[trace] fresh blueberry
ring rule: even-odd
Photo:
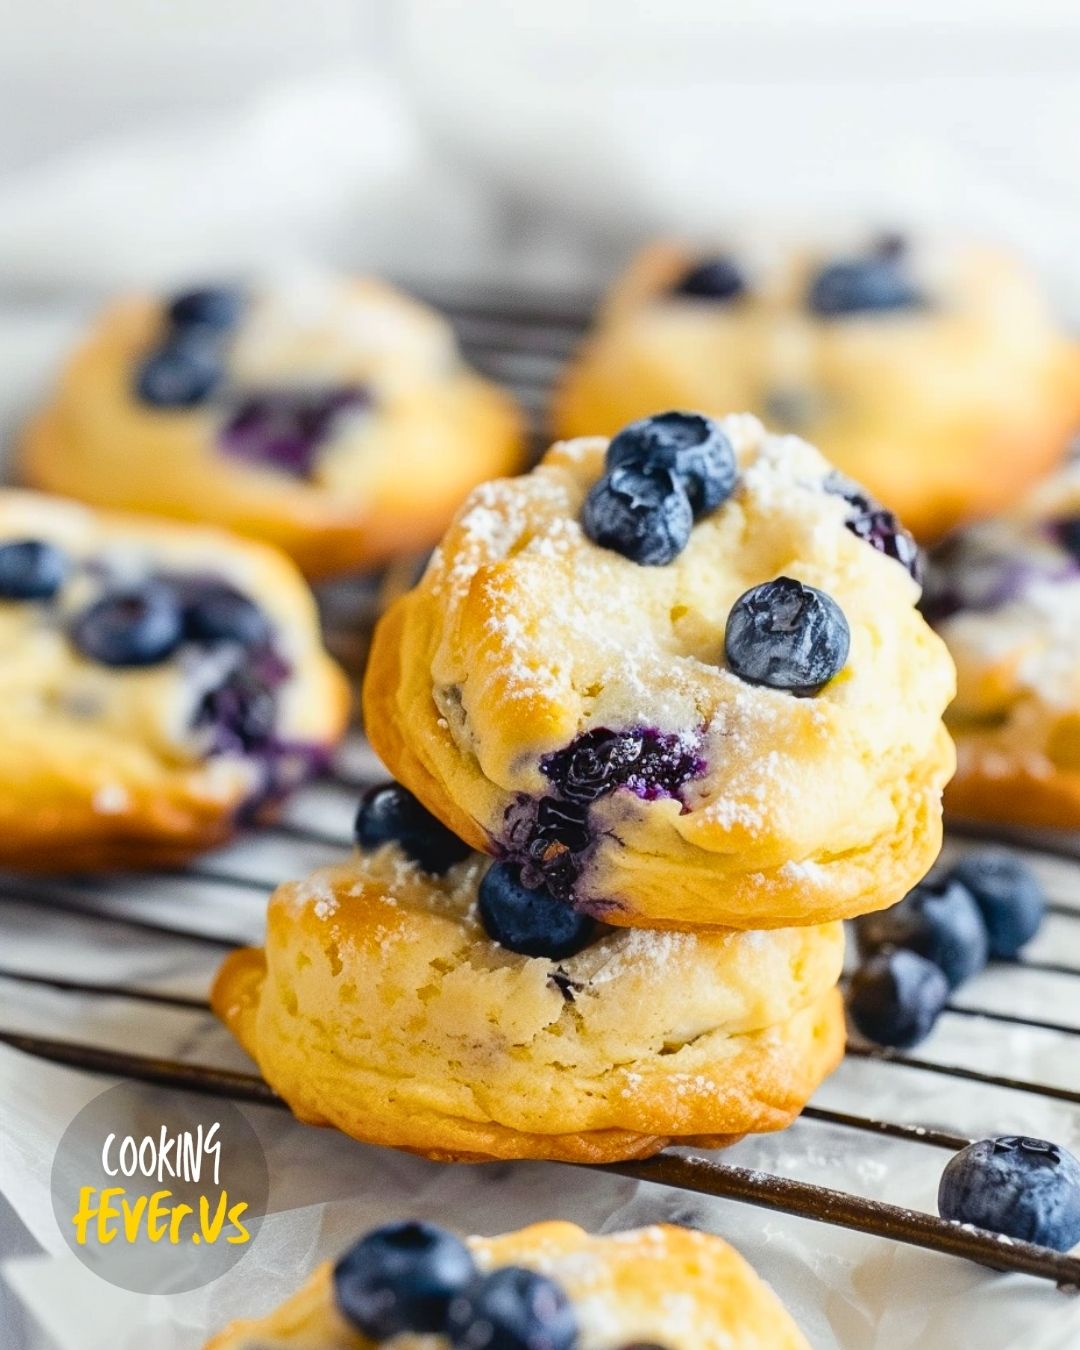
[[[901,254],[879,251],[864,257],[839,260],[825,266],[814,277],[807,294],[807,306],[813,313],[826,318],[843,317],[857,314],[894,311],[919,307],[924,299],[907,274]]]
[[[234,643],[247,647],[258,646],[269,641],[271,634],[270,624],[262,610],[251,600],[225,583],[212,583],[198,589],[184,608],[184,622],[185,636],[190,640],[205,643]]]
[[[824,481],[826,491],[843,497],[852,508],[845,523],[847,529],[879,551],[899,562],[920,583],[922,578],[922,560],[920,551],[914,539],[894,514],[883,507],[857,483],[834,470]]]
[[[498,1268],[477,1281],[451,1302],[447,1330],[453,1350],[574,1350],[578,1343],[578,1328],[573,1308],[563,1290],[548,1277],[522,1267],[507,1266]]]
[[[640,420],[623,429],[610,442],[605,460],[609,474],[620,465],[641,469],[664,468],[674,474],[689,498],[695,519],[713,510],[731,495],[736,479],[737,467],[733,446],[717,421],[699,414],[673,411]]]
[[[815,695],[843,669],[849,654],[850,636],[847,622],[837,603],[824,592],[783,575],[744,593],[734,604],[728,618],[725,635],[725,654],[730,669],[745,682],[788,691],[798,696]]]
[[[944,1169],[938,1191],[938,1208],[942,1218],[970,1224],[1022,1241],[1032,1242],[1064,1253],[1080,1242],[1080,1163],[1072,1153],[1050,1141],[1016,1136],[1004,1136],[973,1142],[951,1159]]]
[[[355,821],[355,837],[360,849],[372,851],[390,842],[398,843],[404,853],[430,874],[443,874],[453,865],[469,856],[471,849],[436,818],[410,793],[397,783],[388,782],[369,789],[362,798]]]
[[[609,548],[640,565],[666,565],[681,553],[689,540],[693,519],[691,504],[683,487],[670,470],[660,465],[618,465],[599,479],[586,498],[583,514],[583,524],[587,536],[600,546]]]
[[[886,947],[904,948],[918,953],[938,966],[954,989],[984,968],[988,959],[988,936],[982,916],[970,892],[956,880],[948,879],[940,883],[926,882],[916,887],[898,904],[887,910],[865,916],[857,921],[856,930],[861,951],[872,954]]]
[[[136,380],[136,394],[142,402],[157,408],[191,408],[205,402],[223,380],[224,370],[220,356],[213,344],[204,340],[171,340],[150,354],[139,367]]]
[[[746,280],[734,260],[728,255],[718,255],[699,262],[685,273],[673,288],[673,293],[680,296],[719,302],[728,302],[742,297],[747,291]]]
[[[563,901],[554,897],[546,887],[530,887],[523,884],[520,866],[506,862],[495,862],[488,870],[479,887],[478,907],[480,919],[489,937],[503,947],[526,956],[560,960],[574,955],[590,944],[597,936],[597,924],[587,916],[578,913]]]
[[[117,667],[139,667],[159,664],[171,656],[183,640],[183,616],[177,598],[170,588],[155,582],[139,587],[107,593],[73,619],[71,638],[75,646],[87,657],[102,664]]]
[[[364,1336],[380,1342],[406,1332],[437,1333],[446,1330],[449,1304],[476,1279],[476,1267],[466,1245],[454,1235],[426,1222],[405,1222],[383,1226],[369,1233],[340,1258],[333,1271],[334,1300],[343,1317]]]
[[[224,287],[209,287],[196,289],[176,295],[167,306],[167,315],[170,322],[177,327],[199,326],[211,330],[222,332],[232,327],[240,317],[245,303],[243,294],[235,289]]]
[[[46,600],[52,598],[62,586],[68,571],[68,560],[60,549],[45,541],[33,539],[10,540],[0,545],[0,600]]]
[[[257,391],[244,396],[233,409],[219,436],[220,448],[235,457],[301,478],[310,476],[319,451],[331,434],[336,419],[345,413],[363,411],[371,405],[371,393],[360,385],[310,389],[304,388]]]
[[[849,1013],[858,1030],[868,1039],[880,1045],[905,1049],[920,1043],[932,1030],[948,998],[949,990],[948,982],[938,966],[912,951],[899,948],[880,952],[861,965],[852,976],[848,999]]]
[[[1015,855],[1004,850],[989,849],[972,852],[951,868],[950,876],[970,891],[981,913],[988,933],[990,956],[999,959],[1015,959],[1023,947],[1040,929],[1046,910],[1046,896],[1041,884],[1030,868]]]

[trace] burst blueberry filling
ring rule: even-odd
[[[1066,531],[1071,521],[1055,521],[1045,527],[1042,547],[1033,547],[1023,552],[1000,541],[982,540],[978,533],[955,536],[937,547],[931,555],[921,609],[930,622],[940,622],[960,612],[988,613],[1021,599],[1033,586],[1062,584],[1080,578],[1080,552],[1072,551]]]
[[[226,452],[238,458],[301,478],[310,477],[318,454],[344,416],[366,411],[372,402],[369,391],[360,386],[341,386],[317,389],[303,388],[258,391],[243,396],[236,404],[219,434],[219,445]]]
[[[872,547],[901,563],[917,582],[921,582],[923,569],[921,553],[913,538],[893,513],[885,508],[858,484],[837,471],[832,471],[825,480],[824,487],[830,493],[843,497],[850,507],[846,528]]]
[[[699,752],[698,736],[662,732],[648,727],[619,732],[599,727],[580,736],[563,749],[543,757],[540,769],[552,784],[553,792],[538,799],[522,795],[507,811],[504,854],[522,865],[522,879],[527,886],[544,885],[557,899],[572,900],[580,873],[595,837],[589,814],[594,803],[621,788],[644,800],[681,799],[680,794],[685,785],[705,772],[706,764]]]

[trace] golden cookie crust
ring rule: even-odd
[[[131,390],[138,364],[159,339],[164,324],[161,300],[143,296],[119,301],[105,312],[63,370],[51,399],[24,429],[19,455],[22,475],[30,485],[110,508],[220,525],[279,546],[311,578],[369,567],[431,546],[468,490],[483,479],[518,468],[523,452],[523,423],[510,397],[463,365],[449,327],[436,313],[373,279],[317,280],[277,294],[271,291],[252,302],[228,351],[229,382],[238,387],[270,388],[311,381],[359,382],[374,390],[373,414],[320,452],[312,479],[303,479],[231,458],[213,443],[223,412],[217,401],[189,410],[164,410],[142,405]]]
[[[566,373],[554,402],[553,425],[560,436],[609,435],[638,417],[673,407],[694,407],[720,416],[742,408],[768,416],[779,396],[799,399],[795,429],[900,515],[917,537],[933,540],[958,523],[1000,510],[1059,461],[1080,419],[1080,351],[1055,325],[1035,280],[1013,257],[987,248],[914,247],[914,264],[925,276],[934,303],[923,310],[822,319],[808,312],[802,300],[815,270],[840,253],[798,252],[754,279],[750,294],[732,303],[715,304],[672,296],[669,291],[702,254],[669,240],[646,248],[615,286],[601,312],[596,329]]]
[[[212,1004],[298,1118],[336,1127],[356,1138],[441,1159],[540,1158],[596,1163],[650,1155],[674,1140],[712,1145],[745,1133],[783,1128],[843,1055],[843,1013],[834,987],[842,965],[843,937],[839,924],[750,934],[719,930],[695,934],[616,929],[562,962],[521,956],[496,945],[484,932],[475,913],[477,887],[491,860],[476,854],[441,877],[428,876],[392,845],[278,890],[269,905],[266,950],[244,949],[227,958],[213,987]]]
[[[959,690],[946,717],[957,743],[957,773],[946,792],[946,807],[954,816],[1042,827],[1080,829],[1080,561],[1054,535],[1061,522],[1080,519],[1080,462],[1072,462],[999,518],[969,528],[936,555],[932,580],[958,597],[960,607],[937,621],[939,629],[955,659]],[[997,565],[1008,592],[995,604],[969,594],[972,574],[992,580]]]
[[[482,1271],[510,1265],[524,1266],[557,1280],[576,1307],[580,1332],[579,1350],[617,1350],[631,1342],[656,1342],[671,1350],[809,1350],[808,1344],[774,1293],[738,1252],[716,1235],[664,1224],[594,1238],[569,1222],[551,1221],[495,1238],[471,1238],[467,1241]],[[210,1340],[203,1350],[371,1350],[373,1344],[348,1324],[334,1306],[331,1263],[322,1264],[300,1291],[265,1317],[235,1322]],[[441,1350],[449,1344],[444,1337],[403,1335],[394,1340],[395,1350]]]
[[[229,839],[258,786],[255,767],[241,755],[210,755],[187,729],[193,685],[179,656],[157,666],[121,669],[101,666],[80,655],[64,633],[65,619],[93,596],[92,582],[81,576],[66,584],[56,611],[33,602],[0,601],[0,838],[0,866],[31,870],[68,871],[176,865]],[[214,530],[134,517],[101,514],[75,504],[26,492],[0,491],[0,539],[43,538],[61,547],[73,559],[108,558],[128,568],[160,567],[200,575],[210,571],[257,602],[275,627],[275,645],[293,669],[279,695],[278,735],[300,746],[329,751],[346,729],[350,698],[344,675],[323,650],[313,598],[292,564],[273,549]]]
[[[741,465],[740,482],[729,501],[696,525],[684,553],[666,567],[642,567],[588,541],[579,523],[583,500],[602,470],[605,441],[593,439],[557,444],[530,475],[478,488],[458,514],[417,587],[394,604],[376,629],[364,686],[365,721],[372,743],[389,770],[460,837],[493,853],[507,849],[514,811],[551,791],[540,761],[592,728],[655,727],[668,734],[698,733],[706,773],[686,785],[682,799],[642,800],[627,791],[613,792],[590,809],[594,840],[574,887],[574,903],[614,924],[683,928],[703,925],[766,928],[849,917],[893,904],[926,873],[941,847],[941,789],[953,770],[953,748],[940,718],[953,692],[954,672],[945,648],[915,609],[919,588],[904,568],[845,529],[846,502],[822,486],[830,467],[812,447],[794,438],[769,436],[755,418],[725,419]],[[749,587],[783,574],[817,586],[837,600],[851,628],[851,653],[845,670],[812,699],[745,684],[724,667],[725,622],[733,600]]]

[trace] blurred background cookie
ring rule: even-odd
[[[926,604],[928,613],[948,645],[957,666],[958,691],[947,721],[957,741],[958,769],[945,797],[950,810],[964,817],[1080,829],[1080,461],[1074,461],[1004,514],[958,534],[933,553]]]
[[[524,444],[518,414],[508,394],[473,374],[463,362],[449,324],[432,310],[377,281],[303,273],[261,287],[196,289],[164,299],[135,296],[106,310],[69,361],[45,406],[24,430],[20,459],[22,476],[32,485],[99,505],[219,524],[277,544],[311,577],[364,568],[431,545],[472,485],[518,466]]]
[[[292,564],[273,549],[217,531],[136,517],[101,514],[70,502],[9,489],[0,495],[0,866],[63,871],[175,863],[226,840],[243,820],[271,809],[288,791],[324,767],[346,724],[350,696],[344,678],[322,648],[314,602]]]
[[[832,250],[694,249],[674,244],[656,244],[638,256],[603,305],[596,330],[564,378],[554,409],[555,431],[564,435],[612,434],[628,420],[671,407],[696,408],[716,415],[745,410],[760,414],[775,431],[791,431],[812,440],[834,464],[866,485],[920,538],[936,538],[957,522],[992,513],[1057,462],[1080,421],[1080,349],[1054,320],[1035,277],[1011,254],[986,248],[956,247],[896,235],[849,240]]]

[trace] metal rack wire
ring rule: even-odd
[[[0,901],[68,915],[82,923],[110,923],[160,944],[195,943],[223,951],[253,939],[267,895],[282,875],[273,859],[286,847],[311,864],[334,861],[351,847],[349,821],[357,794],[381,774],[358,733],[348,741],[332,774],[297,796],[283,819],[237,847],[198,861],[186,869],[134,878],[0,878]],[[716,1197],[726,1198],[1050,1280],[1063,1289],[1080,1290],[1080,1259],[860,1195],[728,1164],[720,1157],[670,1150],[653,1159],[610,1165],[607,1172]],[[540,444],[551,383],[583,331],[588,305],[574,300],[547,304],[504,293],[496,296],[450,295],[430,296],[452,318],[472,364],[510,387],[526,409],[535,441]],[[186,1059],[164,1059],[134,1050],[0,1026],[0,1045],[71,1067],[264,1106],[285,1106],[258,1075]],[[852,1045],[848,1059],[868,1061],[892,1075],[920,1071],[1080,1108],[1080,1072],[1075,1087],[1014,1077],[967,1064]],[[207,999],[131,983],[95,982],[13,965],[0,957],[0,981],[65,995],[172,1009],[199,1019],[211,1017]],[[390,595],[411,581],[409,568],[400,568],[378,581],[331,588],[323,597],[329,642],[349,666],[360,662],[372,621]],[[946,1128],[835,1110],[811,1103],[801,1119],[816,1125],[903,1141],[929,1152],[957,1150],[970,1141],[966,1134]],[[1080,839],[1015,834],[1012,840],[1063,869],[1050,909],[1055,921],[1080,925]],[[1080,1024],[1027,1015],[1021,1009],[953,1002],[945,1015],[990,1028],[996,1025],[1080,1038]],[[1049,979],[1080,980],[1080,965],[1025,959],[1022,970]],[[1080,1010],[1080,983],[1075,984],[1075,1006]],[[3,934],[5,905],[0,906],[0,930]]]

